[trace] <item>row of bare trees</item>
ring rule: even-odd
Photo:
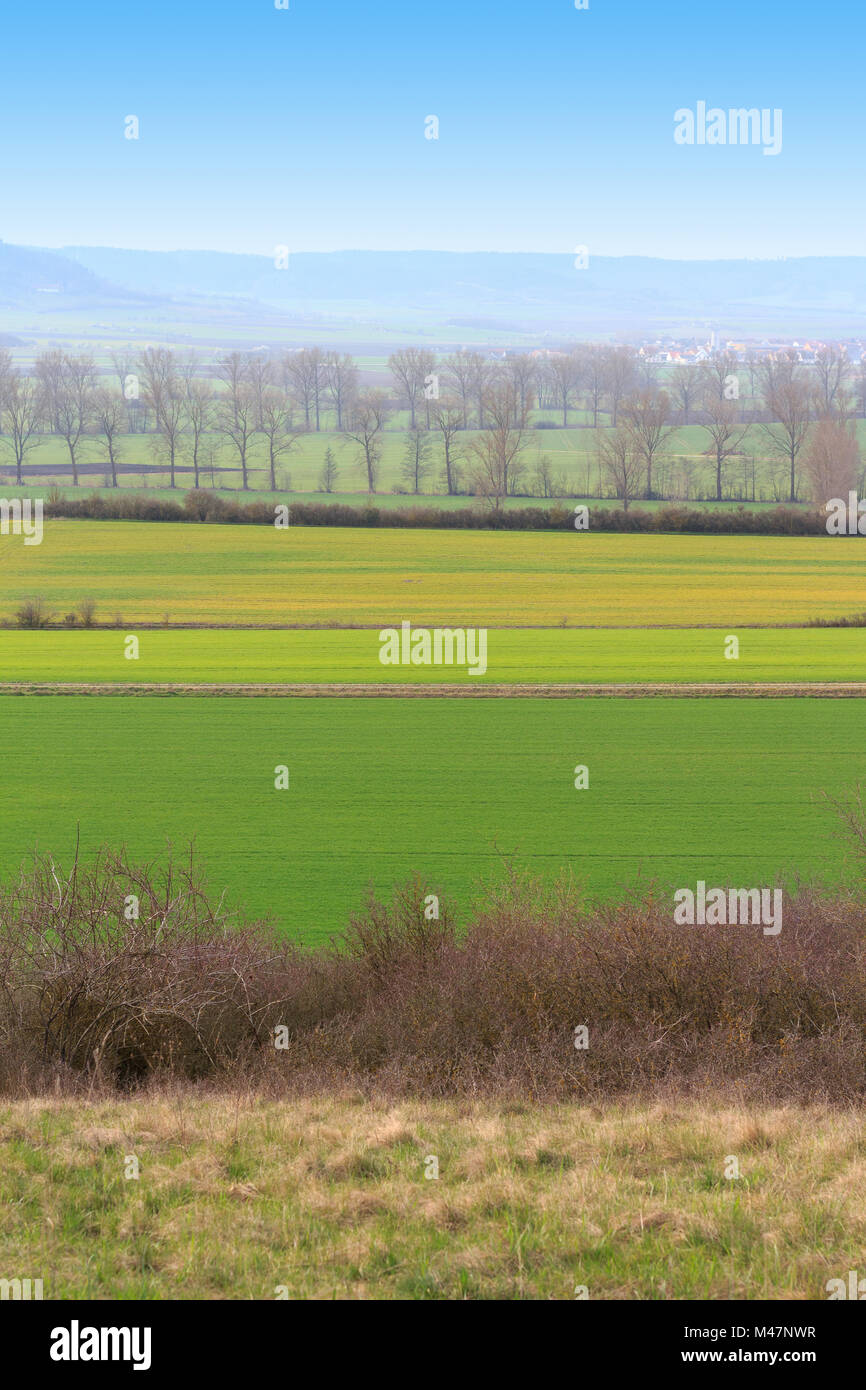
[[[478,351],[462,349],[439,360],[431,349],[405,348],[393,353],[387,360],[398,402],[410,412],[410,429],[414,429],[423,410],[427,428],[431,427],[434,401],[444,394],[459,409],[462,429],[487,428],[487,399],[491,390],[507,389],[512,400],[514,423],[531,408],[530,401],[542,409],[557,410],[565,427],[569,425],[569,413],[585,402],[597,426],[599,414],[605,402],[615,424],[618,406],[626,392],[640,384],[651,385],[652,377],[632,348],[588,344],[577,346],[568,351],[544,354],[516,354],[500,360]]]
[[[674,430],[683,422],[701,427],[707,433],[706,457],[713,470],[716,498],[722,500],[731,461],[741,457],[750,425],[760,430],[772,454],[785,464],[789,500],[797,501],[804,466],[812,496],[826,496],[832,479],[839,494],[848,478],[859,478],[859,454],[852,426],[857,375],[843,351],[822,348],[807,368],[792,351],[754,363],[721,352],[700,365],[673,368],[662,388],[648,365],[630,348],[587,345],[546,355],[518,354],[499,361],[473,351],[459,351],[439,360],[429,348],[404,348],[389,357],[393,393],[361,386],[359,370],[348,354],[310,348],[276,357],[234,351],[222,355],[214,367],[161,346],[113,354],[114,379],[98,370],[90,354],[51,349],[39,354],[30,376],[15,368],[10,353],[0,350],[0,446],[12,456],[19,484],[25,461],[49,433],[64,440],[74,485],[95,444],[113,485],[117,485],[127,435],[138,430],[149,433],[153,450],[175,486],[180,465],[193,471],[195,486],[226,447],[247,489],[252,468],[266,468],[273,491],[278,487],[278,469],[303,432],[321,430],[325,411],[332,412],[344,443],[352,447],[370,493],[377,490],[386,428],[397,407],[410,411],[403,472],[411,490],[418,493],[438,451],[443,486],[450,495],[468,485],[494,505],[520,489],[533,410],[556,409],[567,426],[569,414],[581,400],[596,426],[605,410],[611,425],[598,433],[597,460],[602,474],[626,507],[633,498],[656,496],[658,463]],[[337,467],[329,449],[319,485],[331,492]],[[748,379],[752,409],[743,407]]]
[[[739,387],[743,367],[733,355],[719,354],[701,365],[677,369],[672,379],[672,396],[678,397],[684,415],[707,432],[708,446],[704,452],[713,467],[716,498],[721,502],[729,463],[741,455],[750,424],[756,424],[772,453],[786,463],[789,501],[797,501],[804,467],[811,497],[821,502],[854,486],[860,477],[860,458],[854,423],[854,396],[848,385],[854,370],[845,356],[830,348],[820,351],[817,364],[806,368],[792,351],[780,354],[759,364],[756,384],[763,411],[744,419]],[[656,387],[627,395],[621,403],[618,423],[598,438],[599,465],[625,506],[636,496],[653,497],[653,467],[675,426],[671,395]]]
[[[272,489],[277,487],[277,467],[306,427],[295,423],[297,392],[287,390],[287,379],[294,385],[291,373],[303,369],[291,357],[277,363],[254,354],[228,353],[212,368],[204,368],[193,353],[180,356],[168,348],[148,347],[137,357],[121,353],[113,355],[117,384],[98,372],[92,356],[51,349],[37,356],[33,373],[27,376],[15,367],[8,352],[0,351],[0,444],[11,454],[19,484],[27,456],[43,443],[46,433],[64,439],[74,486],[79,484],[82,464],[92,458],[91,449],[98,447],[112,484],[117,487],[126,435],[150,427],[154,455],[165,465],[174,488],[181,463],[191,466],[196,487],[221,446],[227,443],[234,455],[244,489],[248,488],[252,453],[264,455]],[[346,356],[332,353],[327,365],[342,407],[353,394],[357,371]],[[214,373],[221,385],[214,391],[210,372]]]

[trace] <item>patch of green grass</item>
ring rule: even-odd
[[[861,629],[740,629],[738,659],[725,657],[727,632],[718,629],[650,630],[501,629],[488,631],[487,670],[483,675],[470,675],[466,666],[394,666],[381,664],[379,630],[140,630],[138,660],[125,658],[127,628],[115,631],[0,631],[0,689],[3,682],[184,683],[203,684],[406,683],[462,685],[572,683],[732,682],[811,683],[866,680],[866,637]]]
[[[229,903],[275,918],[300,939],[319,942],[343,927],[371,882],[382,895],[417,870],[433,891],[466,903],[479,878],[500,875],[503,854],[545,877],[571,871],[594,893],[607,894],[635,881],[656,880],[664,890],[705,880],[725,884],[773,884],[788,869],[830,881],[841,872],[843,852],[836,823],[820,792],[839,793],[866,778],[861,702],[855,700],[547,699],[294,699],[0,696],[5,804],[16,809],[0,821],[0,872],[14,870],[36,845],[69,862],[79,833],[83,853],[124,842],[136,860],[163,855],[168,840],[180,851],[194,838],[215,890],[229,889]],[[574,768],[589,767],[589,789],[574,790]],[[275,767],[289,767],[289,789],[275,790]]]

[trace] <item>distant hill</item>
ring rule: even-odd
[[[17,246],[0,242],[0,308],[32,307],[42,309],[49,304],[70,307],[122,304],[141,301],[142,295],[108,283],[100,275],[64,253]]]
[[[521,253],[381,252],[356,251],[291,254],[288,269],[277,269],[269,257],[201,251],[155,252],[93,247],[67,247],[55,252],[0,244],[0,305],[35,305],[52,295],[96,309],[128,303],[185,306],[183,318],[225,303],[254,320],[257,305],[287,316],[319,314],[357,323],[450,325],[456,330],[473,327],[574,337],[608,334],[623,336],[675,332],[704,336],[708,326],[734,336],[760,336],[775,332],[806,338],[812,336],[858,337],[866,333],[866,257],[836,257],[770,261],[674,261],[637,257],[591,257],[588,268],[576,269],[572,255]]]

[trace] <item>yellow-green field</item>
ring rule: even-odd
[[[270,1104],[259,1098],[177,1095],[91,1103],[31,1099],[0,1107],[0,1270],[43,1280],[45,1299],[576,1299],[827,1299],[826,1282],[861,1266],[866,1224],[862,1199],[866,1154],[860,1116],[819,1108],[756,1111],[710,1104],[542,1107],[488,1103],[366,1102],[361,1098],[319,1097]],[[139,1178],[123,1177],[128,1154],[139,1158]],[[739,1162],[739,1178],[726,1177],[731,1155]],[[438,1160],[438,1178],[427,1178],[431,1156]]]
[[[854,542],[828,537],[779,537],[517,533],[339,529],[56,520],[47,523],[42,545],[26,547],[18,536],[0,541],[1,617],[11,622],[17,604],[31,595],[42,594],[60,618],[85,596],[95,599],[100,621],[311,624],[392,624],[407,618],[417,624],[506,626],[681,626],[800,623],[810,619],[849,616],[866,608],[866,550]]]
[[[83,683],[241,685],[460,685],[468,687],[499,685],[682,683],[718,684],[773,683],[799,687],[838,682],[866,682],[866,634],[862,628],[745,628],[739,631],[737,660],[726,657],[727,633],[717,629],[489,629],[486,672],[471,675],[466,666],[385,666],[379,660],[381,646],[378,629],[302,630],[224,629],[138,630],[138,658],[127,659],[126,627],[115,630],[0,631],[0,685],[27,683]]]

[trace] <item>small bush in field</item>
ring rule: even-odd
[[[77,606],[77,612],[83,627],[89,629],[93,627],[94,623],[97,606],[95,601],[91,598],[86,598],[81,600]]]
[[[27,629],[41,629],[47,627],[51,622],[53,615],[42,596],[35,596],[24,601],[15,612],[16,625],[20,628]]]

